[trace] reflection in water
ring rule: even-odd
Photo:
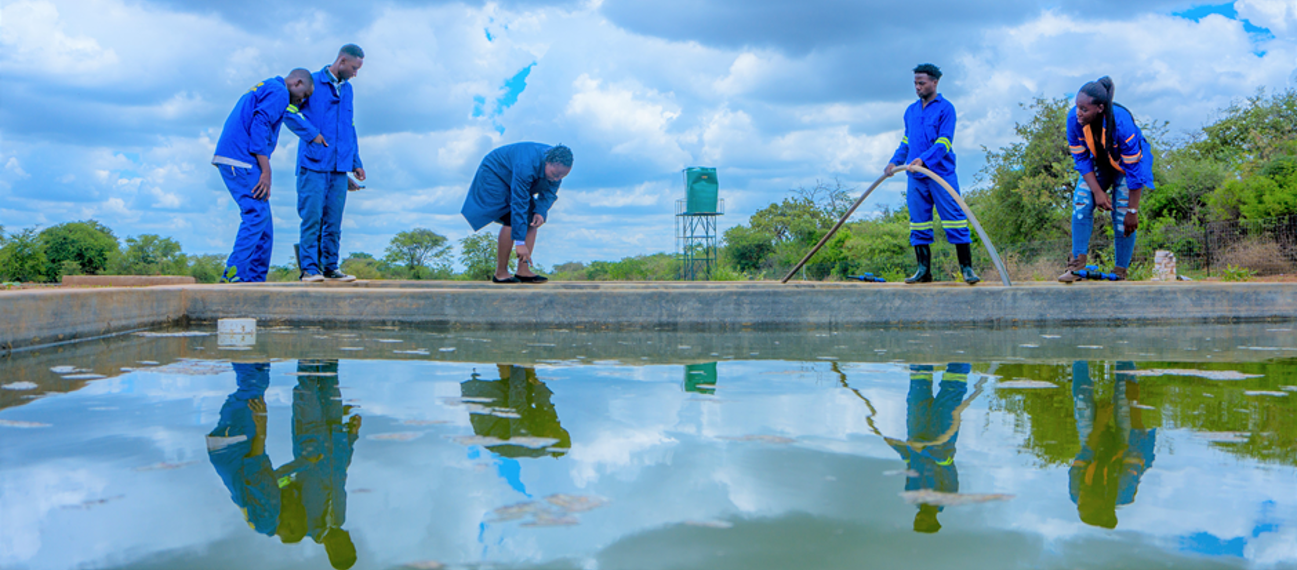
[[[346,474],[361,423],[359,414],[344,420],[351,408],[342,404],[337,375],[338,360],[300,360],[297,366],[298,382],[293,391],[293,460],[274,470],[265,451],[267,413],[263,395],[269,385],[269,363],[233,363],[237,381],[237,390],[228,397],[221,410],[219,423],[207,437],[209,458],[251,527],[259,533],[278,536],[283,543],[296,543],[308,536],[323,545],[333,568],[346,569],[356,564],[356,552],[348,531],[342,529],[346,513]]]
[[[959,489],[958,474],[954,459],[958,428],[956,418],[967,389],[967,377],[972,367],[967,363],[950,363],[941,377],[940,390],[934,399],[933,390],[933,367],[929,365],[910,365],[910,388],[907,395],[907,441],[903,442],[892,440],[888,442],[900,455],[907,465],[905,491],[932,490],[945,493],[957,493]],[[935,533],[942,528],[936,516],[944,507],[921,503],[913,524],[916,532]]]
[[[699,364],[685,364],[685,371],[684,388],[686,392],[692,392],[710,395],[715,393],[718,376],[717,368],[718,362],[711,362]]]
[[[534,367],[498,364],[499,380],[483,380],[475,370],[470,379],[461,383],[461,394],[465,399],[472,398],[483,406],[469,416],[475,435],[495,438],[506,442],[485,446],[493,452],[508,458],[549,456],[558,457],[566,454],[571,444],[571,436],[560,424],[556,409],[551,401],[553,393],[544,383],[538,380]],[[507,443],[511,438],[546,438],[558,441],[547,446],[539,447]]]
[[[1083,523],[1106,528],[1115,528],[1117,524],[1116,507],[1133,504],[1142,475],[1153,463],[1157,429],[1145,429],[1140,408],[1130,405],[1139,398],[1139,383],[1131,371],[1136,370],[1133,362],[1118,362],[1116,380],[1111,403],[1096,405],[1094,386],[1087,361],[1073,362],[1073,378],[1072,385],[1075,418],[1081,449],[1072,464],[1069,474],[1069,492]]]

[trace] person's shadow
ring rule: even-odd
[[[1133,504],[1143,474],[1153,464],[1157,429],[1145,429],[1141,410],[1131,404],[1139,399],[1139,385],[1136,377],[1129,372],[1136,368],[1133,362],[1118,362],[1112,402],[1096,403],[1094,382],[1087,362],[1077,360],[1073,365],[1072,387],[1075,419],[1081,448],[1069,471],[1069,493],[1081,520],[1087,524],[1109,529],[1117,527],[1116,507]]]
[[[269,385],[269,362],[233,363],[238,385],[222,406],[217,426],[206,437],[209,459],[251,527],[258,533],[279,537],[283,543],[296,543],[308,536],[324,546],[332,567],[340,569],[350,568],[356,562],[356,551],[348,532],[341,528],[345,521],[346,499],[345,489],[346,473],[361,422],[360,415],[343,422],[349,407],[343,405],[338,387],[337,360],[329,361],[298,361],[298,385],[294,387],[293,422],[293,460],[275,469],[265,451],[267,412],[263,396]]]
[[[906,491],[929,490],[946,493],[957,493],[959,489],[958,472],[954,462],[955,448],[958,432],[957,416],[967,390],[967,379],[972,367],[967,363],[949,363],[941,377],[940,390],[934,398],[933,391],[934,371],[931,365],[911,365],[909,390],[907,396],[907,441],[887,440],[906,463]],[[942,529],[937,515],[943,510],[943,506],[921,503],[913,525],[915,532],[934,533]]]
[[[497,366],[499,380],[483,380],[476,371],[470,379],[461,383],[461,396],[482,407],[469,415],[475,435],[495,438],[504,442],[485,446],[494,453],[507,458],[552,456],[559,457],[567,453],[571,444],[570,434],[561,426],[555,407],[551,401],[553,393],[544,383],[538,380],[534,367],[501,364]],[[508,441],[521,437],[554,439],[558,441],[544,446],[514,444]]]

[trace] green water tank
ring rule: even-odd
[[[707,167],[689,167],[684,170],[686,193],[686,213],[696,214],[718,213],[718,182],[715,168]]]

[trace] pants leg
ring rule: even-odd
[[[297,180],[297,209],[301,220],[299,250],[301,269],[306,274],[322,274],[320,266],[320,247],[322,223],[327,182],[330,173],[318,172],[299,168]]]
[[[971,243],[968,221],[965,213],[954,198],[932,178],[926,178],[922,180],[928,187],[938,214],[941,218],[947,241],[951,244],[967,244]],[[961,192],[957,178],[953,173],[945,179],[956,191]]]
[[[1072,239],[1072,256],[1078,256],[1088,254],[1088,248],[1093,229],[1093,213],[1095,206],[1093,197],[1085,181],[1082,177],[1076,185],[1073,201],[1073,213],[1071,221]]]
[[[252,197],[252,190],[262,174],[257,166],[250,169],[241,168],[228,165],[217,165],[222,175],[223,180],[240,209],[241,220],[231,255],[227,259],[225,275],[229,275],[229,269],[233,268],[232,279],[244,282],[265,281],[265,271],[261,271],[258,279],[258,270],[261,248],[269,248],[271,237],[273,230],[273,221],[268,200],[260,200]]]
[[[1137,231],[1128,236],[1124,236],[1124,218],[1129,205],[1129,190],[1124,175],[1113,184],[1113,194],[1114,208],[1112,216],[1115,240],[1114,249],[1115,265],[1118,267],[1129,268],[1136,242]]]
[[[347,195],[347,173],[328,173],[328,177],[324,196],[322,216],[322,226],[320,240],[319,264],[325,272],[335,271],[339,269],[339,258],[342,217]]]
[[[273,249],[273,220],[267,211],[267,220],[264,231],[259,240],[250,264],[252,269],[252,281],[259,282],[265,282],[268,275]]]
[[[933,243],[933,199],[928,187],[912,175],[908,175],[906,197],[910,220],[910,245],[923,245]]]

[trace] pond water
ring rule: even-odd
[[[262,328],[252,347],[222,347],[212,325],[132,335],[18,354],[0,361],[0,568],[930,568],[1297,568],[1297,338],[1290,323],[1198,327],[909,330],[713,334],[560,330],[525,333],[427,331],[389,327],[365,329]]]

